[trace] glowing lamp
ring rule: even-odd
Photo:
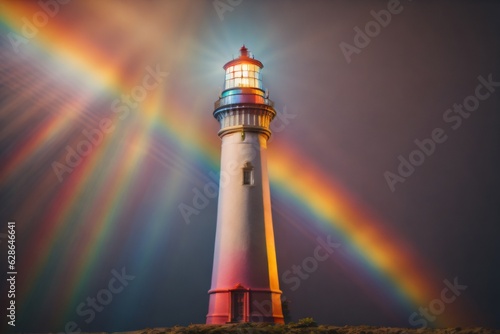
[[[250,57],[248,50],[244,45],[240,50],[240,57],[225,64],[224,69],[226,71],[224,89],[244,87],[250,87],[262,89],[262,80],[260,71],[263,67],[261,62]]]

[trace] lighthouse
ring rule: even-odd
[[[221,149],[221,165],[216,235],[211,288],[208,292],[209,296],[209,309],[206,320],[207,324],[219,324],[243,322],[259,322],[284,323],[281,303],[272,218],[269,180],[267,168],[267,142],[271,135],[270,124],[276,114],[274,106],[262,84],[262,63],[252,57],[244,45],[240,50],[239,57],[228,62],[223,66],[225,73],[224,89],[215,103],[214,116],[220,124],[219,136],[222,142]]]

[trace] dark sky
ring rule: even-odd
[[[245,44],[264,65],[264,82],[279,113],[269,147],[269,166],[280,285],[294,321],[310,316],[320,323],[341,325],[422,326],[486,326],[500,328],[500,271],[499,267],[500,171],[500,3],[493,1],[229,1],[70,1],[66,3],[0,0],[1,231],[2,281],[7,273],[7,221],[16,221],[16,331],[69,331],[72,327],[88,331],[120,331],[204,322],[208,303],[217,210],[216,197],[196,202],[196,191],[205,189],[219,169],[220,145],[217,122],[211,115],[225,76],[222,67]],[[295,287],[284,274],[313,254],[319,239],[336,241],[342,246]],[[460,286],[452,301],[444,302],[443,289],[454,282]],[[178,207],[183,205],[200,208],[186,220]],[[110,285],[112,278],[127,273],[122,290]],[[7,285],[1,285],[2,310],[8,306]],[[92,311],[88,298],[105,300]],[[81,149],[86,155],[69,157],[71,151]],[[429,318],[419,315],[419,308],[428,308]],[[12,329],[2,312],[2,328]]]

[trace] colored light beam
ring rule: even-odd
[[[270,179],[272,180],[273,190],[277,191],[281,199],[295,203],[301,212],[305,212],[312,217],[311,221],[316,223],[318,228],[326,228],[335,232],[335,236],[342,240],[342,244],[347,246],[352,254],[356,257],[355,261],[363,270],[366,276],[378,281],[378,286],[382,286],[397,300],[410,309],[427,304],[438,296],[441,289],[441,279],[437,279],[435,273],[428,268],[391,232],[379,221],[371,215],[360,205],[330,176],[319,169],[302,154],[287,146],[281,146],[272,148],[280,154],[273,154],[269,160]],[[445,314],[438,320],[444,325],[456,322],[457,315]],[[300,160],[300,164],[293,163]]]

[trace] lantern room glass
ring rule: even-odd
[[[236,88],[241,87],[249,87],[262,89],[262,82],[259,65],[251,64],[246,64],[241,64],[230,66],[226,69],[225,85],[224,89]]]

